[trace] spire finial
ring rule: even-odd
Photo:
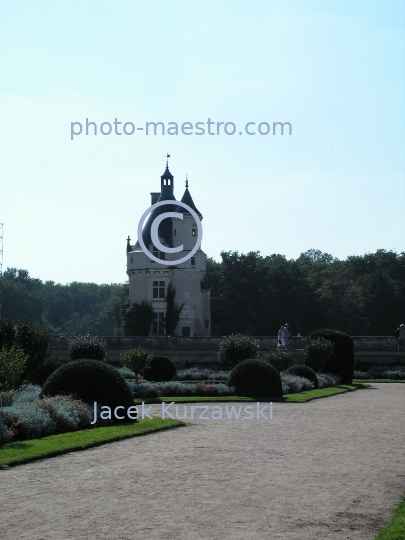
[[[168,158],[170,158],[170,154],[167,153],[165,157],[166,157],[166,168],[168,168]]]
[[[186,176],[185,187],[188,188],[188,178],[186,173]]]

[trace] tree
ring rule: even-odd
[[[35,371],[44,361],[50,352],[51,344],[51,338],[44,324],[39,322],[31,322],[26,320],[22,320],[14,322],[8,319],[0,321],[0,349],[7,350],[15,349],[16,353],[12,355],[17,365],[22,363],[17,359],[20,349],[23,353],[25,358],[24,365],[24,371],[20,373],[21,377],[29,380]]]
[[[3,347],[0,351],[0,390],[6,390],[15,386],[20,380],[20,378],[26,367],[27,356],[22,349],[14,345],[9,348]]]
[[[141,373],[142,375],[149,365],[153,357],[147,350],[140,348],[136,348],[128,350],[124,353],[120,354],[120,358],[121,364],[134,372],[136,377],[136,380],[139,385],[138,377]]]
[[[124,336],[149,336],[150,331],[153,320],[153,309],[150,303],[144,300],[139,304],[135,303],[128,306],[124,315]]]
[[[167,290],[166,299],[167,305],[165,319],[165,328],[167,336],[173,335],[179,321],[180,316],[184,303],[179,307],[174,301],[176,293],[176,290],[172,283],[169,283]]]

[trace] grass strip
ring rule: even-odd
[[[177,397],[164,397],[146,398],[142,400],[136,400],[135,404],[143,403],[150,404],[156,404],[164,402],[184,403],[213,402],[254,402],[259,401],[288,402],[302,403],[315,399],[326,397],[368,387],[368,384],[358,383],[348,385],[339,385],[322,389],[319,389],[284,395],[282,398],[278,397],[260,397],[254,398],[238,396],[224,396],[202,397],[191,396]]]
[[[353,382],[356,383],[364,382],[371,383],[404,383],[405,381],[405,379],[353,379]]]
[[[405,540],[405,496],[404,498],[395,509],[392,517],[388,524],[383,528],[380,531],[377,536],[375,536],[374,540]]]
[[[331,387],[321,389],[317,389],[291,394],[286,394],[284,397],[286,402],[303,403],[315,399],[327,397],[360,389],[369,387],[367,384],[357,383],[356,384],[346,385],[338,385]]]
[[[186,403],[211,402],[233,402],[246,401],[251,402],[256,400],[252,398],[240,396],[186,396],[174,397],[159,397],[139,399],[137,398],[135,401],[135,405],[139,404],[143,402],[146,404],[158,404],[163,402]]]
[[[55,435],[51,435],[43,438],[12,442],[0,446],[0,468],[5,468],[25,463],[44,458],[52,457],[73,451],[78,451],[97,446],[107,443],[179,426],[185,426],[184,422],[168,419],[148,419],[140,420],[136,422],[77,431]]]

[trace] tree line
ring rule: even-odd
[[[391,335],[405,317],[405,253],[382,250],[341,260],[318,250],[308,250],[295,260],[280,255],[262,256],[257,252],[242,254],[235,252],[222,252],[220,263],[208,258],[204,286],[211,289],[212,335],[228,335],[234,333],[248,333],[252,335],[276,335],[280,325],[289,322],[293,334],[305,334],[319,327],[333,328],[354,335]],[[128,284],[101,284],[75,282],[63,285],[54,282],[31,278],[27,270],[8,268],[2,276],[2,317],[17,320],[25,318],[32,321],[44,321],[51,333],[75,336],[80,334],[103,335],[144,335],[150,327],[151,308],[146,304],[129,306]]]
[[[212,335],[225,335],[237,332],[248,332],[252,335],[276,335],[281,324],[290,323],[290,332],[304,334],[321,327],[333,328],[352,335],[392,335],[399,323],[405,320],[405,253],[398,254],[392,251],[380,250],[373,254],[369,253],[362,256],[351,256],[343,261],[321,251],[313,249],[301,254],[296,260],[287,260],[283,255],[261,256],[259,252],[240,254],[236,252],[221,252],[222,262],[207,261],[206,285],[211,289],[212,307]]]

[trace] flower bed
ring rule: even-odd
[[[383,371],[378,369],[371,369],[367,372],[359,371],[354,371],[354,379],[390,379],[394,380],[405,379],[405,371],[395,370],[387,370]]]
[[[231,372],[222,370],[218,371],[205,368],[188,368],[183,370],[178,370],[173,380],[184,381],[196,381],[194,380],[202,381],[204,380],[227,381]]]
[[[42,437],[48,435],[62,433],[91,427],[92,416],[90,407],[79,400],[75,400],[68,396],[56,396],[43,399],[39,398],[41,390],[40,386],[28,385],[24,390],[7,392],[0,395],[0,444],[11,441]]]

